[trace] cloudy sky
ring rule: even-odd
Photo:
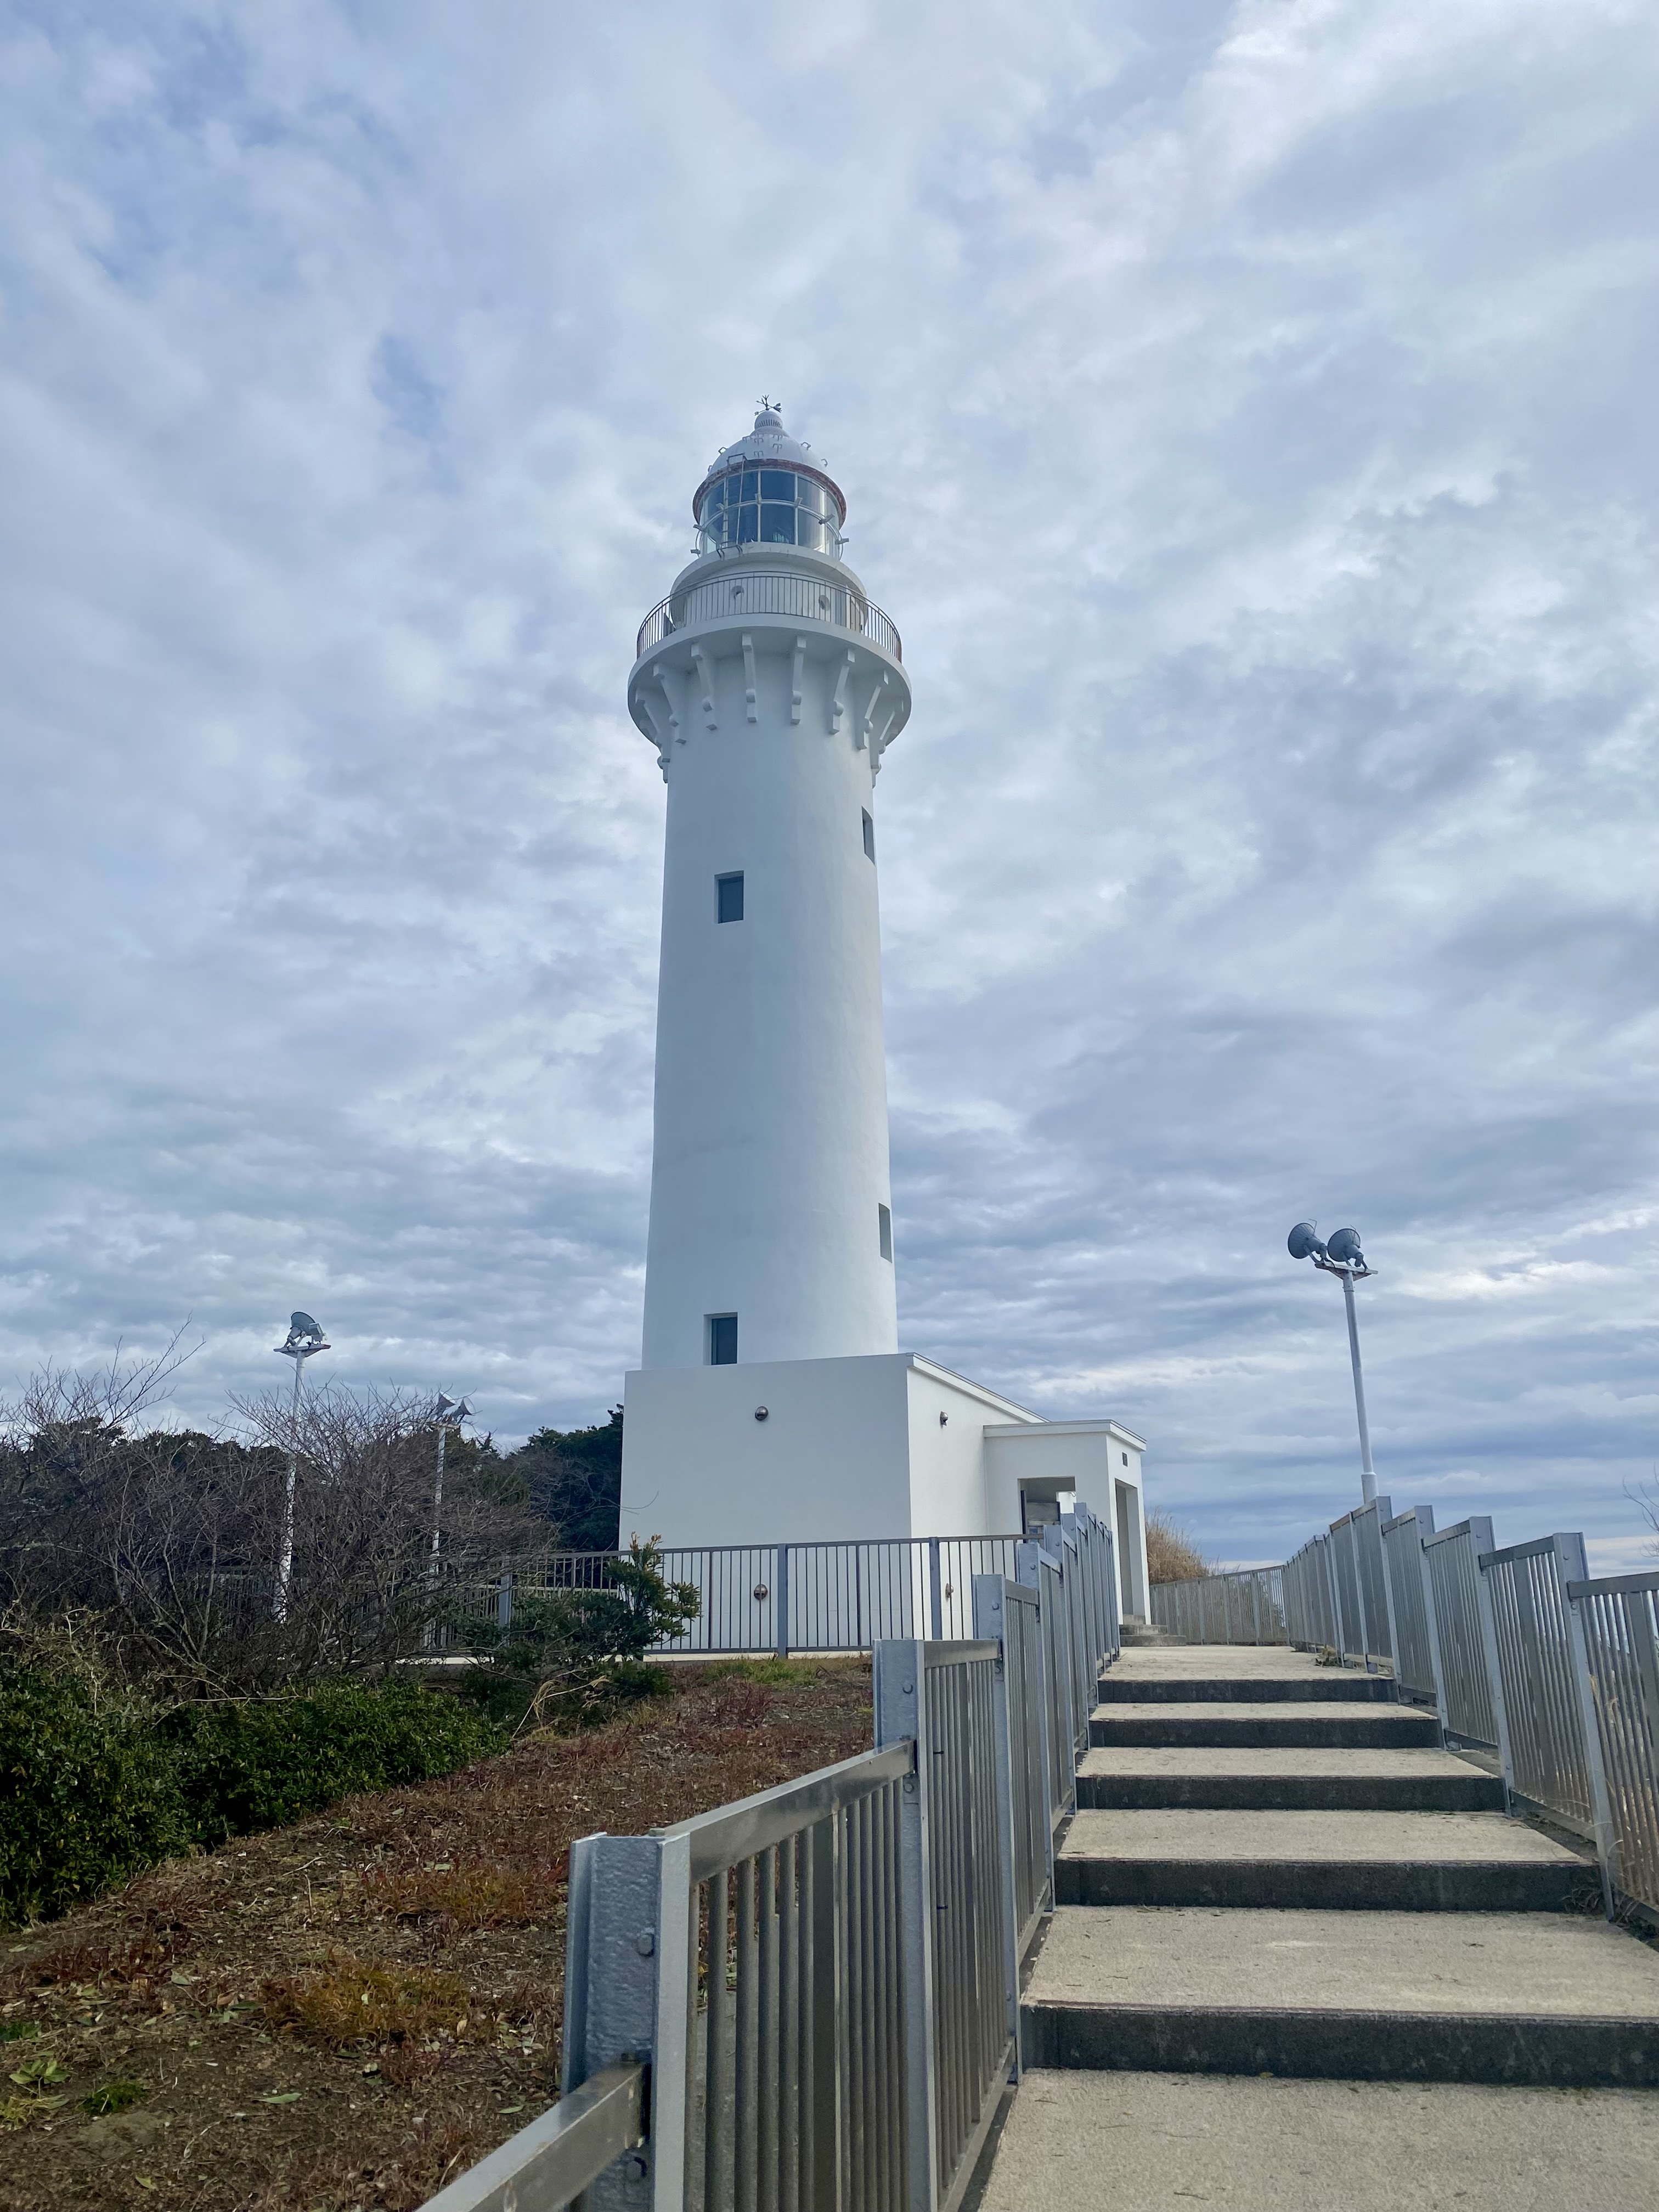
[[[1379,1274],[1361,1293],[1376,1462],[1394,1499],[1493,1514],[1502,1539],[1582,1526],[1606,1565],[1635,1558],[1655,1437],[1655,176],[1659,59],[1650,0],[919,0],[910,5],[419,5],[417,1],[0,6],[0,849],[5,878],[0,1380],[192,1331],[179,1409],[201,1419],[263,1381],[291,1305],[324,1318],[342,1379],[466,1387],[498,1437],[603,1416],[639,1351],[664,789],[623,702],[635,625],[687,555],[690,492],[769,391],[848,490],[852,558],[902,629],[916,710],[880,780],[884,948],[902,1340],[1048,1413],[1113,1413],[1149,1438],[1148,1483],[1219,1557],[1274,1559],[1358,1495],[1340,1292],[1284,1253],[1296,1217],[1359,1224]]]

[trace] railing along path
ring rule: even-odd
[[[1152,1620],[1196,1643],[1279,1643],[1322,1650],[1392,1675],[1395,1697],[1434,1708],[1444,1742],[1486,1759],[1501,1774],[1511,1807],[1540,1814],[1594,1844],[1609,1917],[1627,1908],[1659,1925],[1659,1571],[1608,1578],[1589,1577],[1583,1535],[1565,1531],[1499,1549],[1489,1519],[1477,1515],[1439,1530],[1427,1505],[1397,1514],[1382,1497],[1317,1534],[1282,1566],[1152,1586]]]
[[[1054,1830],[1075,1805],[1075,1765],[1098,1672],[1119,1650],[1117,1569],[1111,1531],[1085,1510],[1033,1540],[1007,1540],[1006,1571],[975,1571],[947,1601],[935,1551],[918,1546],[925,1605],[966,1613],[964,1635],[874,1638],[874,1747],[839,1765],[643,1837],[588,1836],[571,1852],[562,2094],[557,2105],[432,2198],[427,2212],[552,2212],[578,2197],[595,2212],[956,2212],[1007,2085],[1020,2071],[1020,1974],[1054,1902]]]

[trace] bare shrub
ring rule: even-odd
[[[1153,1585],[1200,1577],[1212,1571],[1212,1566],[1184,1529],[1164,1513],[1154,1510],[1146,1515],[1146,1533],[1149,1580]]]
[[[240,1432],[216,1435],[170,1426],[157,1416],[183,1354],[177,1336],[161,1355],[81,1375],[49,1366],[0,1411],[0,1599],[17,1623],[80,1620],[80,1641],[117,1680],[139,1676],[180,1697],[266,1691],[337,1674],[387,1668],[432,1644],[460,1580],[483,1581],[546,1537],[516,1480],[487,1448],[450,1438],[441,1500],[434,1494],[439,1431],[433,1401],[410,1393],[354,1393],[333,1386],[302,1400],[296,1417],[286,1392],[234,1401]],[[290,1537],[294,1566],[284,1587],[278,1579]]]

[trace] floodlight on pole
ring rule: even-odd
[[[290,1358],[295,1362],[293,1397],[290,1416],[290,1447],[288,1461],[282,1534],[273,1613],[279,1623],[286,1619],[292,1577],[301,1398],[304,1363],[314,1354],[331,1349],[319,1324],[308,1313],[297,1310],[291,1314],[289,1331],[283,1344],[273,1349],[280,1355]]]
[[[429,1570],[429,1574],[435,1577],[438,1572],[441,1546],[441,1522],[447,1435],[452,1428],[458,1428],[471,1418],[471,1406],[465,1397],[458,1401],[440,1390],[434,1404],[434,1418],[437,1429],[437,1450]]]
[[[1376,1488],[1365,1405],[1353,1285],[1374,1273],[1364,1259],[1359,1232],[1352,1227],[1340,1228],[1328,1240],[1320,1240],[1315,1221],[1301,1221],[1291,1229],[1286,1246],[1292,1259],[1310,1259],[1317,1268],[1338,1275],[1343,1285],[1362,1463],[1362,1496],[1366,1504],[1375,1500]]]

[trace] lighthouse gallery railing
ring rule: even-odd
[[[863,637],[898,660],[902,659],[900,635],[892,620],[857,590],[827,578],[799,572],[760,570],[739,568],[715,574],[659,602],[646,617],[638,633],[636,658],[643,658],[672,635],[726,618],[773,616],[827,625]]]

